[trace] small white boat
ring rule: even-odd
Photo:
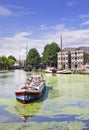
[[[57,70],[57,74],[71,74],[73,72],[71,70],[65,69],[63,70]]]
[[[44,94],[46,87],[45,81],[43,80],[43,76],[41,75],[32,75],[30,79],[31,80],[27,80],[29,81],[27,82],[22,85],[20,85],[22,86],[18,88],[15,93],[16,97],[16,99],[25,104],[28,103],[33,100],[38,99]]]
[[[57,72],[56,68],[47,68],[46,70],[45,68],[45,73],[56,73]]]

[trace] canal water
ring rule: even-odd
[[[44,77],[47,85],[45,94],[44,95],[41,99],[36,101],[29,104],[22,104],[15,100],[15,94],[14,94],[16,90],[21,84],[25,82],[28,77],[29,79],[29,74],[22,70],[15,70],[15,71],[7,73],[0,73],[0,130],[89,130],[89,75],[85,75],[73,74],[64,75],[58,74],[53,76],[52,74],[44,74]]]

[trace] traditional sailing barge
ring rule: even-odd
[[[29,103],[29,102],[34,100],[37,99],[38,99],[44,94],[46,87],[45,81],[43,80],[43,76],[41,75],[33,75],[29,78],[31,79],[29,80],[18,88],[15,93],[16,97],[16,99],[20,101],[20,102],[24,104]]]

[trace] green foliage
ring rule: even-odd
[[[37,48],[31,48],[33,49],[29,50],[26,60],[26,64],[29,65],[31,65],[35,67],[39,65],[40,61],[40,56],[37,50],[35,49]]]
[[[0,59],[0,63],[2,63],[2,65],[7,66],[8,62],[8,60],[6,56],[1,56]]]
[[[9,59],[13,59],[15,62],[16,60],[17,59],[13,56],[12,55],[8,56]]]
[[[0,58],[0,62],[5,68],[5,69],[13,65],[14,65],[15,61],[14,59],[10,57],[11,58],[7,58],[6,56],[1,56]]]
[[[11,66],[15,64],[15,60],[13,59],[9,59],[8,57],[8,64],[6,65]]]
[[[57,66],[57,53],[60,49],[57,44],[58,43],[52,42],[51,44],[47,44],[44,48],[43,54],[42,61],[44,64],[47,64],[51,66]]]

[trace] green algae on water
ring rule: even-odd
[[[27,123],[29,122],[21,123],[13,123],[7,124],[7,122],[4,126],[1,122],[0,125],[0,130],[31,130],[29,129],[34,130],[83,130],[81,129],[86,128],[83,123],[79,122],[68,122],[70,123],[62,122],[56,122],[52,121],[54,122],[45,122],[41,123],[31,122]]]
[[[52,130],[82,130],[84,127],[84,129],[89,128],[89,103],[89,75],[57,75],[53,76],[49,74],[44,74],[47,86],[46,91],[42,100],[38,101],[28,104],[22,104],[16,101],[15,96],[13,97],[15,98],[0,98],[0,106],[5,106],[4,108],[5,112],[8,112],[8,114],[12,114],[13,117],[14,115],[18,117],[21,116],[33,116],[38,118],[39,120],[39,116],[41,118],[51,119],[50,120],[49,122],[45,122],[45,120],[42,120],[42,122],[40,122],[34,119],[34,121],[28,120],[27,121],[29,122],[16,122],[16,119],[14,123],[9,122],[9,124],[5,123],[0,123],[0,129],[3,130],[3,129],[10,130],[30,130],[28,129],[35,130],[45,130],[43,129]],[[10,119],[6,118],[7,122]],[[12,90],[13,90],[13,87],[9,89]],[[7,92],[3,93],[6,94],[6,93]],[[9,84],[8,87],[9,88]]]

